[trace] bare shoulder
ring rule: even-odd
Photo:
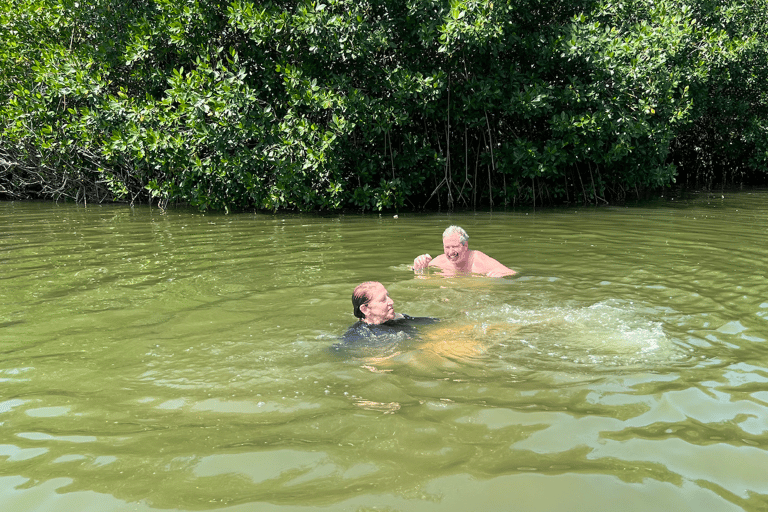
[[[490,273],[488,272],[500,273],[504,275],[514,275],[516,272],[502,264],[497,260],[480,251],[476,250],[474,255],[473,268],[473,272],[485,274]]]
[[[429,266],[433,266],[441,268],[445,267],[448,262],[447,258],[444,254],[440,254],[434,258],[430,261]]]
[[[474,255],[473,264],[479,266],[483,268],[490,266],[496,265],[500,265],[500,262],[484,253],[478,250],[474,250]]]

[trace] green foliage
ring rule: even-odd
[[[522,203],[605,202],[682,182],[699,187],[734,181],[764,183],[768,164],[768,17],[765,0],[732,1],[688,0],[445,0],[282,0],[252,1],[142,0],[127,4],[113,0],[9,0],[0,7],[0,60],[0,197],[61,197],[81,201],[125,200],[191,204],[201,209],[391,210],[430,207],[479,207]]]

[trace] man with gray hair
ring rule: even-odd
[[[444,253],[433,259],[429,254],[422,254],[414,259],[413,267],[414,271],[420,272],[429,267],[436,267],[442,270],[445,275],[454,275],[458,273],[469,274],[481,274],[491,277],[502,277],[516,275],[515,271],[507,267],[491,257],[478,250],[469,250],[468,245],[469,237],[465,230],[458,226],[452,225],[443,232],[443,241]]]

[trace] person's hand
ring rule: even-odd
[[[413,268],[415,270],[420,270],[426,268],[429,264],[432,258],[429,254],[424,254],[419,256],[414,259]]]

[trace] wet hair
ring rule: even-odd
[[[462,228],[455,225],[450,225],[444,232],[442,238],[444,239],[454,234],[459,234],[459,240],[461,244],[466,246],[468,243],[469,236],[466,231]]]
[[[360,309],[361,306],[368,303],[371,299],[371,290],[377,285],[381,285],[381,283],[374,281],[369,281],[359,284],[354,290],[352,296],[353,312],[354,316],[360,319],[364,319],[366,317]]]

